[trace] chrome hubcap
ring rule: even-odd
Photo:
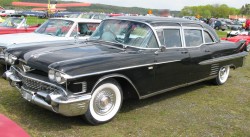
[[[230,68],[226,67],[222,67],[224,68],[221,68],[219,73],[220,79],[223,83],[227,78],[228,76],[228,69]]]
[[[113,108],[115,104],[116,100],[114,91],[111,89],[103,89],[103,90],[98,93],[98,94],[94,99],[94,110],[97,114],[102,115],[104,115],[110,112]]]

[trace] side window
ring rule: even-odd
[[[164,37],[163,30],[157,30],[156,32],[159,39],[161,45],[164,46]]]
[[[93,19],[99,19],[99,15],[94,15]]]
[[[198,46],[204,43],[203,42],[202,30],[194,29],[185,29],[184,31],[185,41],[186,43],[186,47],[193,47]]]
[[[79,34],[80,32],[79,36],[91,35],[96,29],[99,25],[100,24],[94,23],[79,23],[79,29],[78,27],[79,31]]]
[[[214,42],[214,41],[210,34],[206,31],[204,31],[205,44],[206,43],[210,43]]]
[[[167,48],[178,47],[182,47],[181,37],[180,33],[180,29],[165,29],[163,30],[164,38],[164,44]]]

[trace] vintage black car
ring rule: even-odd
[[[60,114],[67,116],[72,116],[83,115],[91,124],[100,124],[110,121],[118,112],[121,107],[123,100],[128,97],[136,97],[143,99],[172,90],[207,80],[212,80],[219,85],[224,84],[228,79],[230,68],[237,68],[243,66],[243,59],[248,53],[238,51],[245,42],[240,42],[236,44],[220,40],[215,32],[212,28],[205,24],[198,22],[180,19],[155,17],[118,17],[104,20],[88,41],[79,45],[60,48],[47,47],[46,49],[29,50],[20,48],[16,49],[8,49],[5,54],[5,60],[12,65],[10,69],[4,73],[4,77],[11,82],[9,83],[18,89],[23,97],[30,102]]]

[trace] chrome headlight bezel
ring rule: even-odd
[[[48,75],[49,79],[53,82],[57,82],[58,84],[62,84],[66,83],[67,79],[65,77],[63,73],[62,75],[62,73],[51,69],[50,71],[49,69]]]
[[[4,56],[5,62],[6,62],[10,64],[14,65],[17,59],[17,57],[8,53],[5,53]]]
[[[5,52],[4,57],[5,62],[8,62],[9,55],[10,54],[6,53]]]
[[[55,79],[55,71],[53,70],[49,70],[48,75],[49,79],[52,81],[56,80]]]

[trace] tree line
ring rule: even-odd
[[[241,9],[234,8],[229,6],[225,4],[220,5],[218,4],[216,4],[214,5],[195,6],[187,6],[182,9],[180,13],[180,16],[201,16],[207,18],[215,17],[222,18],[228,18],[229,15],[250,15],[250,4],[243,5]]]

